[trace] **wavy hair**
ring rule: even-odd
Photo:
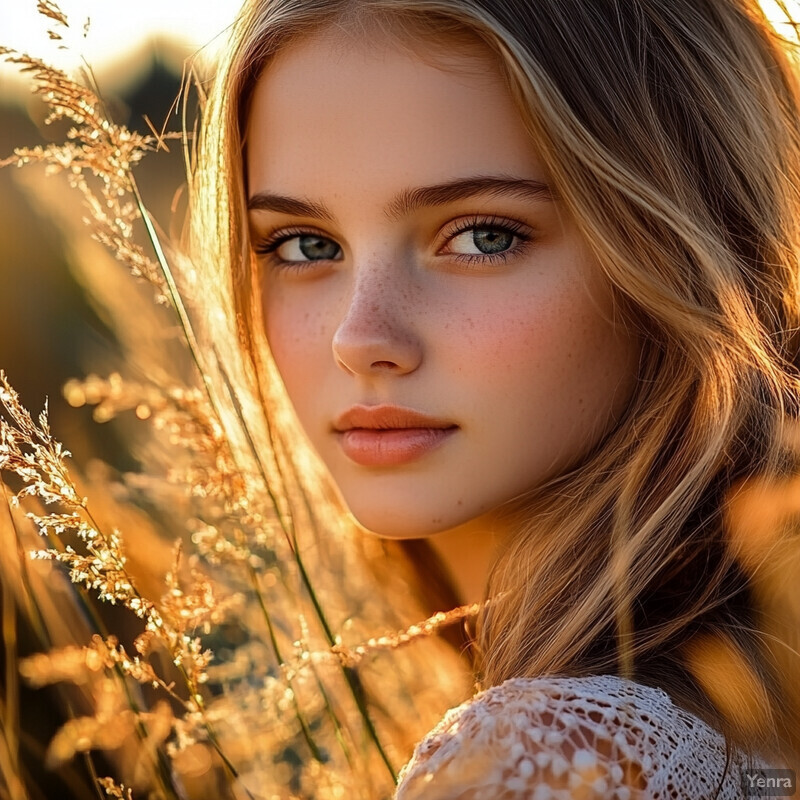
[[[342,35],[368,36],[376,25],[410,47],[433,40],[442,54],[450,44],[488,52],[504,77],[554,186],[593,251],[616,298],[619,322],[642,335],[638,386],[622,419],[578,464],[512,503],[517,532],[489,575],[488,598],[475,632],[476,664],[483,686],[515,676],[617,674],[668,690],[674,701],[705,719],[740,746],[794,761],[800,751],[800,699],[785,666],[766,645],[751,573],[743,566],[725,523],[730,492],[755,476],[788,474],[795,460],[785,445],[787,431],[798,415],[798,331],[800,327],[800,97],[792,47],[771,27],[755,0],[407,0],[249,0],[238,19],[208,102],[193,203],[194,242],[233,294],[243,344],[263,371],[268,361],[245,222],[244,125],[253,84],[272,58],[299,38],[334,25]],[[742,678],[725,699],[714,685],[713,662]]]

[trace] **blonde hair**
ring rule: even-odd
[[[783,445],[788,424],[798,413],[797,359],[800,324],[800,104],[793,56],[754,0],[538,0],[534,8],[528,0],[256,0],[246,3],[219,69],[206,113],[194,202],[195,245],[232,288],[245,347],[259,353],[260,310],[253,301],[254,271],[245,228],[244,129],[249,93],[267,62],[300,37],[330,27],[364,37],[377,23],[411,46],[424,39],[482,44],[501,70],[555,188],[593,250],[617,300],[619,323],[640,334],[643,342],[638,387],[622,419],[577,465],[513,504],[520,530],[489,576],[488,596],[493,599],[479,618],[476,634],[480,677],[485,686],[516,676],[612,672],[668,690],[677,703],[700,715],[744,748],[797,760],[800,744],[796,723],[800,699],[764,642],[751,581],[723,524],[729,490],[752,476],[785,474],[793,461]],[[710,652],[745,679],[727,702],[721,701],[708,676]],[[757,719],[746,713],[755,698],[765,700]]]

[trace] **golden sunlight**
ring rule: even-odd
[[[64,0],[59,4],[70,23],[69,35],[61,41],[48,42],[41,17],[37,12],[35,0],[18,0],[0,4],[0,31],[3,45],[41,56],[56,66],[68,67],[81,58],[100,68],[121,59],[153,37],[166,37],[186,46],[191,51],[208,47],[215,49],[215,42],[230,23],[241,4],[240,0],[138,0],[135,9],[135,19],[131,19],[131,6],[122,0]],[[778,0],[760,0],[770,20],[780,25],[787,20]],[[800,17],[800,0],[786,0],[785,5],[793,16]],[[84,38],[84,24],[90,22],[88,33]],[[10,74],[4,70],[3,81]]]
[[[18,0],[0,4],[0,45],[39,56],[54,66],[69,70],[86,61],[99,71],[115,73],[124,84],[123,74],[130,68],[133,55],[154,40],[167,40],[172,46],[163,55],[168,60],[176,60],[175,67],[180,71],[182,59],[195,53],[212,59],[224,40],[224,33],[241,4],[241,0],[138,0],[135,9],[135,19],[131,18],[131,6],[122,0],[63,0],[59,5],[69,21],[69,29],[59,29],[62,39],[49,40],[46,33],[47,23],[37,12],[35,0]],[[782,33],[792,34],[779,0],[760,0],[768,16]],[[22,82],[17,71],[0,62],[0,95],[18,91]],[[800,0],[786,0],[785,5],[792,17],[800,18]]]
[[[200,51],[214,53],[241,4],[240,0],[138,0],[132,17],[132,7],[121,0],[64,0],[58,4],[70,23],[66,29],[40,15],[35,0],[16,0],[0,3],[0,45],[33,54],[62,69],[70,69],[85,61],[100,70],[113,69],[115,64],[126,61],[132,54],[154,39],[166,39],[187,55]],[[18,72],[0,63],[0,94],[7,83],[19,81]],[[47,29],[57,32],[63,38],[48,40]]]
[[[776,26],[781,33],[785,35],[792,35],[793,31],[791,26],[788,23],[787,16],[780,5],[784,5],[790,16],[796,21],[800,21],[800,0],[786,0],[782,3],[778,0],[760,0],[761,5],[768,17]],[[797,38],[796,33],[793,37]]]

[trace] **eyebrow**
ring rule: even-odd
[[[384,209],[384,215],[390,222],[406,216],[420,208],[445,205],[455,201],[480,195],[512,197],[529,201],[554,200],[555,195],[551,187],[542,181],[501,176],[471,176],[433,185],[401,190]],[[298,216],[307,216],[335,223],[335,217],[324,204],[265,192],[259,192],[248,198],[248,211],[264,210]]]

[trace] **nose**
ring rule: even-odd
[[[346,310],[333,336],[332,345],[334,359],[339,366],[350,374],[366,376],[383,373],[406,374],[417,369],[422,359],[422,342],[413,324],[414,318],[409,276],[404,270],[392,268],[391,264],[366,266],[357,272]]]

